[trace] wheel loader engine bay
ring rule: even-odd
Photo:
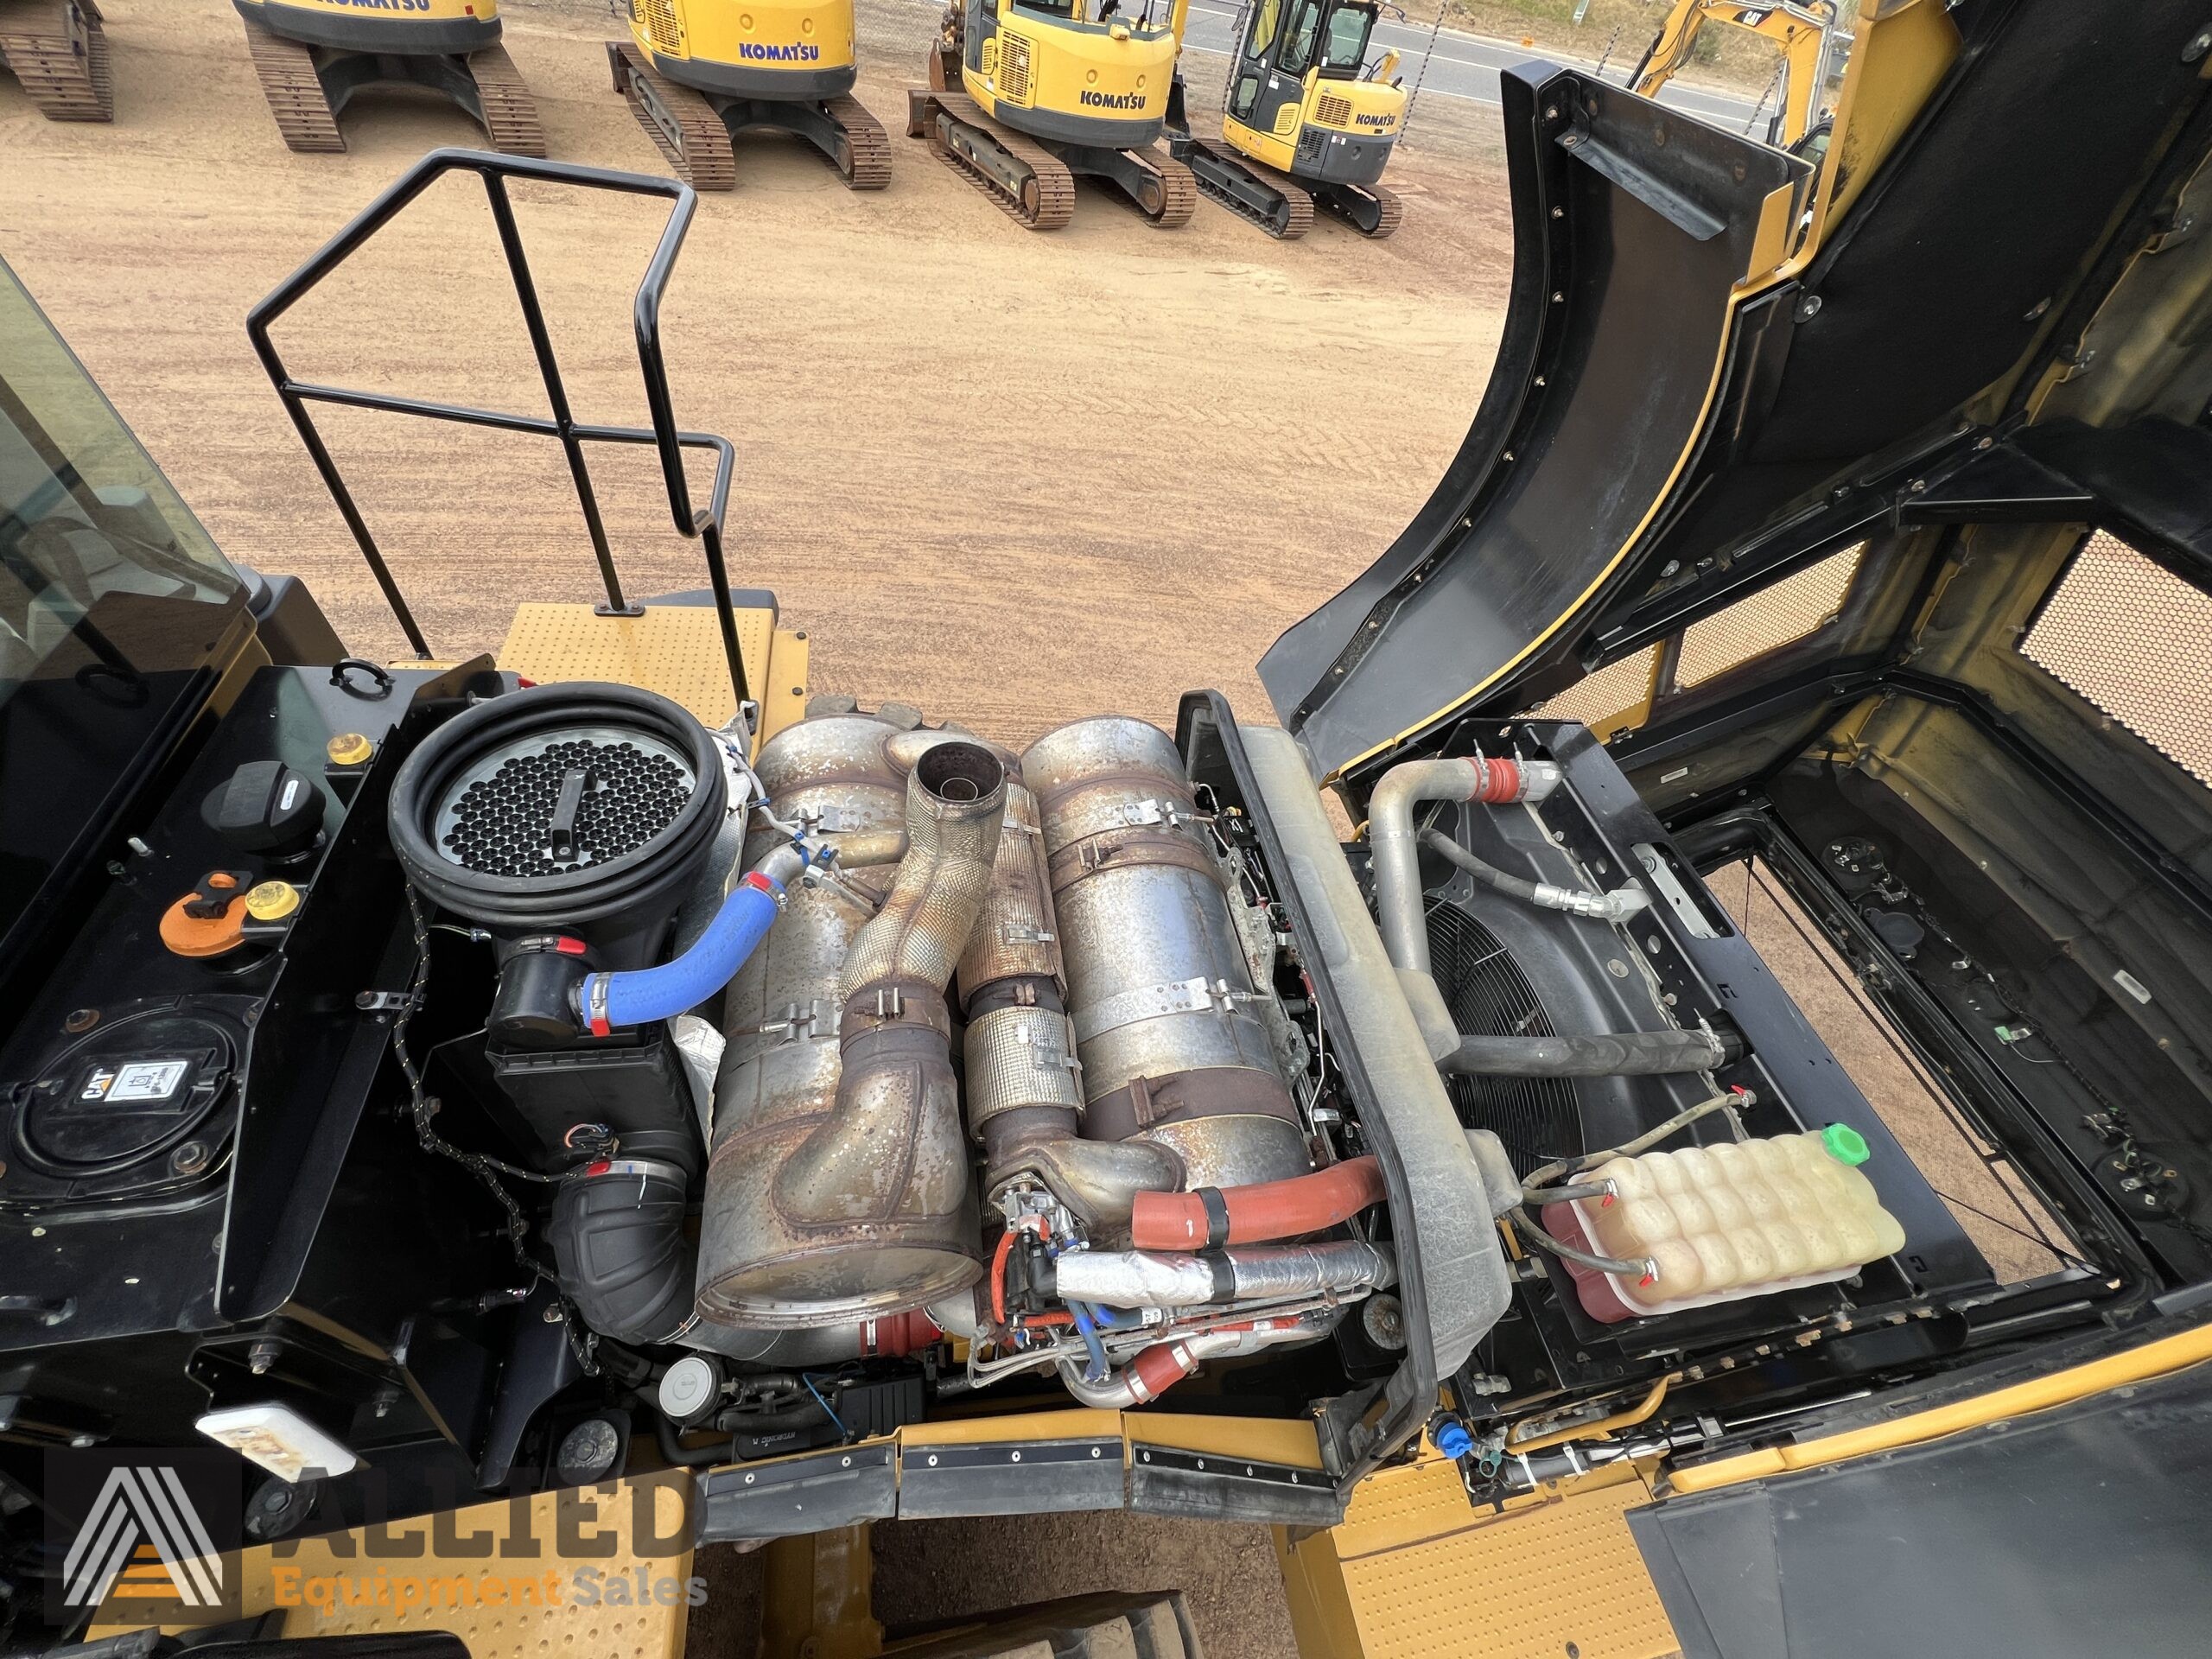
[[[1312,1421],[1338,1480],[1398,1452],[1426,1427],[1503,1479],[1512,1421],[1771,1351],[1822,1325],[1929,1319],[1943,1297],[1990,1285],[1987,1266],[1587,731],[1553,721],[1491,724],[1379,775],[1361,838],[1341,847],[1290,741],[1193,693],[1176,735],[1119,715],[1077,720],[1014,752],[903,708],[823,696],[762,743],[635,687],[525,683],[480,664],[454,671],[264,669],[144,836],[148,871],[117,889],[40,989],[7,1054],[0,1218],[48,1381],[78,1370],[155,1378],[182,1356],[209,1402],[181,1422],[174,1389],[120,1408],[131,1434],[207,1433],[283,1477],[344,1468],[474,1413],[475,1483],[590,1478],[620,1465],[628,1433],[676,1465],[741,1462],[860,1440],[925,1417],[1083,1405]],[[329,1351],[313,1324],[337,1313],[402,1323],[407,1384]],[[488,1411],[449,1375],[465,1358],[495,1378]],[[328,1203],[319,1236],[302,1236],[302,1204]],[[396,1072],[364,1058],[388,1037]]]
[[[822,55],[766,53],[750,12],[637,3],[605,67],[682,180],[454,148],[416,161],[246,314],[245,334],[406,645],[400,661],[354,656],[298,578],[229,563],[5,266],[0,264],[0,1601],[77,1576],[48,1522],[97,1510],[29,1465],[190,1447],[269,1556],[411,1520],[601,1486],[675,1500],[675,1547],[787,1545],[774,1570],[849,1635],[865,1623],[873,1522],[1113,1510],[1270,1525],[1305,1651],[1504,1650],[1540,1625],[1570,1654],[1662,1651],[1582,1618],[1623,1581],[1685,1652],[1832,1651],[1976,1585],[2024,1627],[2196,1574],[2158,1554],[2206,1489],[2212,884],[2205,826],[2212,455],[2211,243],[2185,234],[2212,192],[2212,32],[2190,16],[2190,59],[2061,5],[1725,8],[1688,0],[1637,76],[1656,94],[1712,20],[1783,41],[1797,79],[1762,144],[1573,67],[1498,73],[1514,254],[1510,310],[1463,445],[1402,533],[1259,658],[1265,710],[1130,671],[1132,639],[959,631],[855,684],[814,683],[807,639],[729,534],[741,442],[678,424],[660,310],[702,192],[730,188],[756,128],[799,137],[856,191],[884,185],[893,144],[861,103],[849,0],[774,7]],[[1402,222],[1383,176],[1408,107],[1370,0],[1267,0],[1234,29],[1219,141],[1193,137],[1174,71],[1188,1],[953,0],[933,26],[907,135],[1028,227],[1065,226],[1086,176],[1172,230],[1207,195],[1279,238],[1332,215],[1372,239]],[[605,601],[522,601],[496,656],[434,647],[316,419],[326,407],[559,444]],[[543,392],[485,409],[295,374],[309,296],[450,174],[481,188]],[[440,90],[517,145],[540,135],[489,6],[425,0],[411,57],[333,0],[236,0],[287,141],[327,149],[353,91],[393,79]],[[575,301],[589,248],[542,291],[531,266],[573,192],[659,201],[659,237],[626,301],[647,424],[577,420],[540,293]],[[652,527],[707,584],[645,599],[616,567],[650,557],[591,479],[609,448],[658,473]],[[1199,593],[1234,592],[1237,555],[1197,540],[1156,548]],[[1996,55],[1957,60],[2005,94],[1947,116],[1960,10]],[[1104,701],[1019,678],[1033,655],[1090,650]],[[2058,214],[2035,181],[2080,153],[2112,176]],[[995,681],[989,730],[914,690]],[[1957,205],[1987,196],[2038,232],[2005,242]],[[825,532],[814,601],[861,595]],[[447,487],[537,524],[455,461]],[[114,1576],[49,1626],[89,1629]],[[1851,72],[1862,111],[1802,83]]]

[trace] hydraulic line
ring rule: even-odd
[[[1701,1029],[1569,1036],[1545,1035],[1462,1035],[1457,1048],[1437,1061],[1446,1073],[1481,1076],[1583,1077],[1676,1075],[1707,1071],[1726,1064],[1730,1057],[1726,1046],[1711,1033]]]
[[[1756,1103],[1757,1096],[1751,1090],[1739,1088],[1696,1103],[1623,1145],[1548,1163],[1530,1173],[1521,1183],[1524,1190],[1533,1190],[1567,1174],[1589,1171],[1617,1157],[1634,1157],[1688,1125],[1726,1107],[1748,1108]],[[1539,1195],[1549,1202],[1551,1193]]]
[[[1631,1277],[1646,1285],[1656,1279],[1656,1263],[1649,1259],[1634,1260],[1602,1256],[1562,1243],[1544,1230],[1525,1208],[1515,1212],[1514,1224],[1536,1245],[1563,1260],[1599,1271]]]
[[[1618,921],[1647,908],[1649,898],[1640,887],[1623,887],[1605,893],[1586,892],[1514,876],[1484,861],[1450,836],[1433,828],[1422,831],[1419,842],[1493,890],[1533,906],[1609,921]]]
[[[1280,1181],[1179,1193],[1140,1192],[1134,1200],[1131,1241],[1139,1250],[1188,1250],[1277,1240],[1327,1230],[1385,1200],[1387,1192],[1379,1162],[1369,1154],[1306,1175]]]

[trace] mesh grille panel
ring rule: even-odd
[[[1856,572],[1864,543],[1846,550],[1755,594],[1686,630],[1675,680],[1678,687],[1690,686],[1813,632],[1836,613]]]
[[[2085,542],[2021,642],[2023,654],[2207,785],[2212,780],[2212,599],[2109,534],[2099,531]]]
[[[1648,686],[1656,648],[1649,648],[1593,672],[1532,711],[1536,718],[1579,721],[1595,728],[1606,720],[1641,703]]]
[[[1317,119],[1325,124],[1340,127],[1348,126],[1351,117],[1351,105],[1349,99],[1337,94],[1323,93],[1317,101]]]
[[[639,0],[632,16],[645,26],[654,48],[671,54],[680,54],[683,47],[683,33],[673,8],[672,0]]]
[[[692,779],[677,761],[626,741],[607,742],[582,735],[528,753],[513,753],[458,791],[442,816],[441,847],[450,860],[478,874],[516,877],[565,872],[633,852],[672,825],[692,795]]]
[[[1010,102],[1025,105],[1031,99],[1031,41],[1026,37],[1002,31],[998,37],[1001,46],[999,59],[999,94]]]
[[[1433,971],[1460,1033],[1471,1035],[1556,1034],[1531,985],[1504,947],[1480,921],[1448,904],[1432,909],[1427,920]],[[1446,1079],[1451,1098],[1464,1124],[1497,1134],[1522,1175],[1554,1156],[1583,1150],[1574,1087],[1569,1079],[1454,1077]]]

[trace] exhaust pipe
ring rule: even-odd
[[[715,1276],[700,1287],[699,1311],[715,1322],[741,1326],[812,1326],[876,1318],[947,1297],[979,1277],[977,1214],[969,1184],[957,1089],[950,1062],[945,988],[984,906],[1001,831],[1007,782],[1003,762],[982,745],[952,739],[935,742],[915,756],[906,789],[906,849],[881,908],[853,940],[842,977],[838,1084],[830,1109],[800,1137],[747,1148],[739,1137],[717,1147],[718,1181],[711,1180],[707,1225],[719,1234]]]
[[[968,1024],[964,1048],[969,1128],[985,1150],[987,1196],[1025,1174],[1037,1178],[1092,1230],[1125,1228],[1139,1192],[1173,1191],[1183,1183],[1183,1161],[1166,1146],[1140,1141],[1117,1142],[1083,1140],[1078,1128],[1084,1100],[1065,1004],[1065,979],[1036,799],[1021,784],[1008,782],[1005,817],[986,906],[958,967]]]

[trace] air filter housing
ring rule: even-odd
[[[411,882],[442,908],[488,929],[505,944],[549,932],[583,939],[599,969],[645,966],[655,958],[685,896],[700,878],[727,810],[728,791],[719,739],[680,706],[656,694],[622,685],[575,683],[525,688],[475,705],[435,732],[411,755],[397,778],[389,805],[391,841]]]

